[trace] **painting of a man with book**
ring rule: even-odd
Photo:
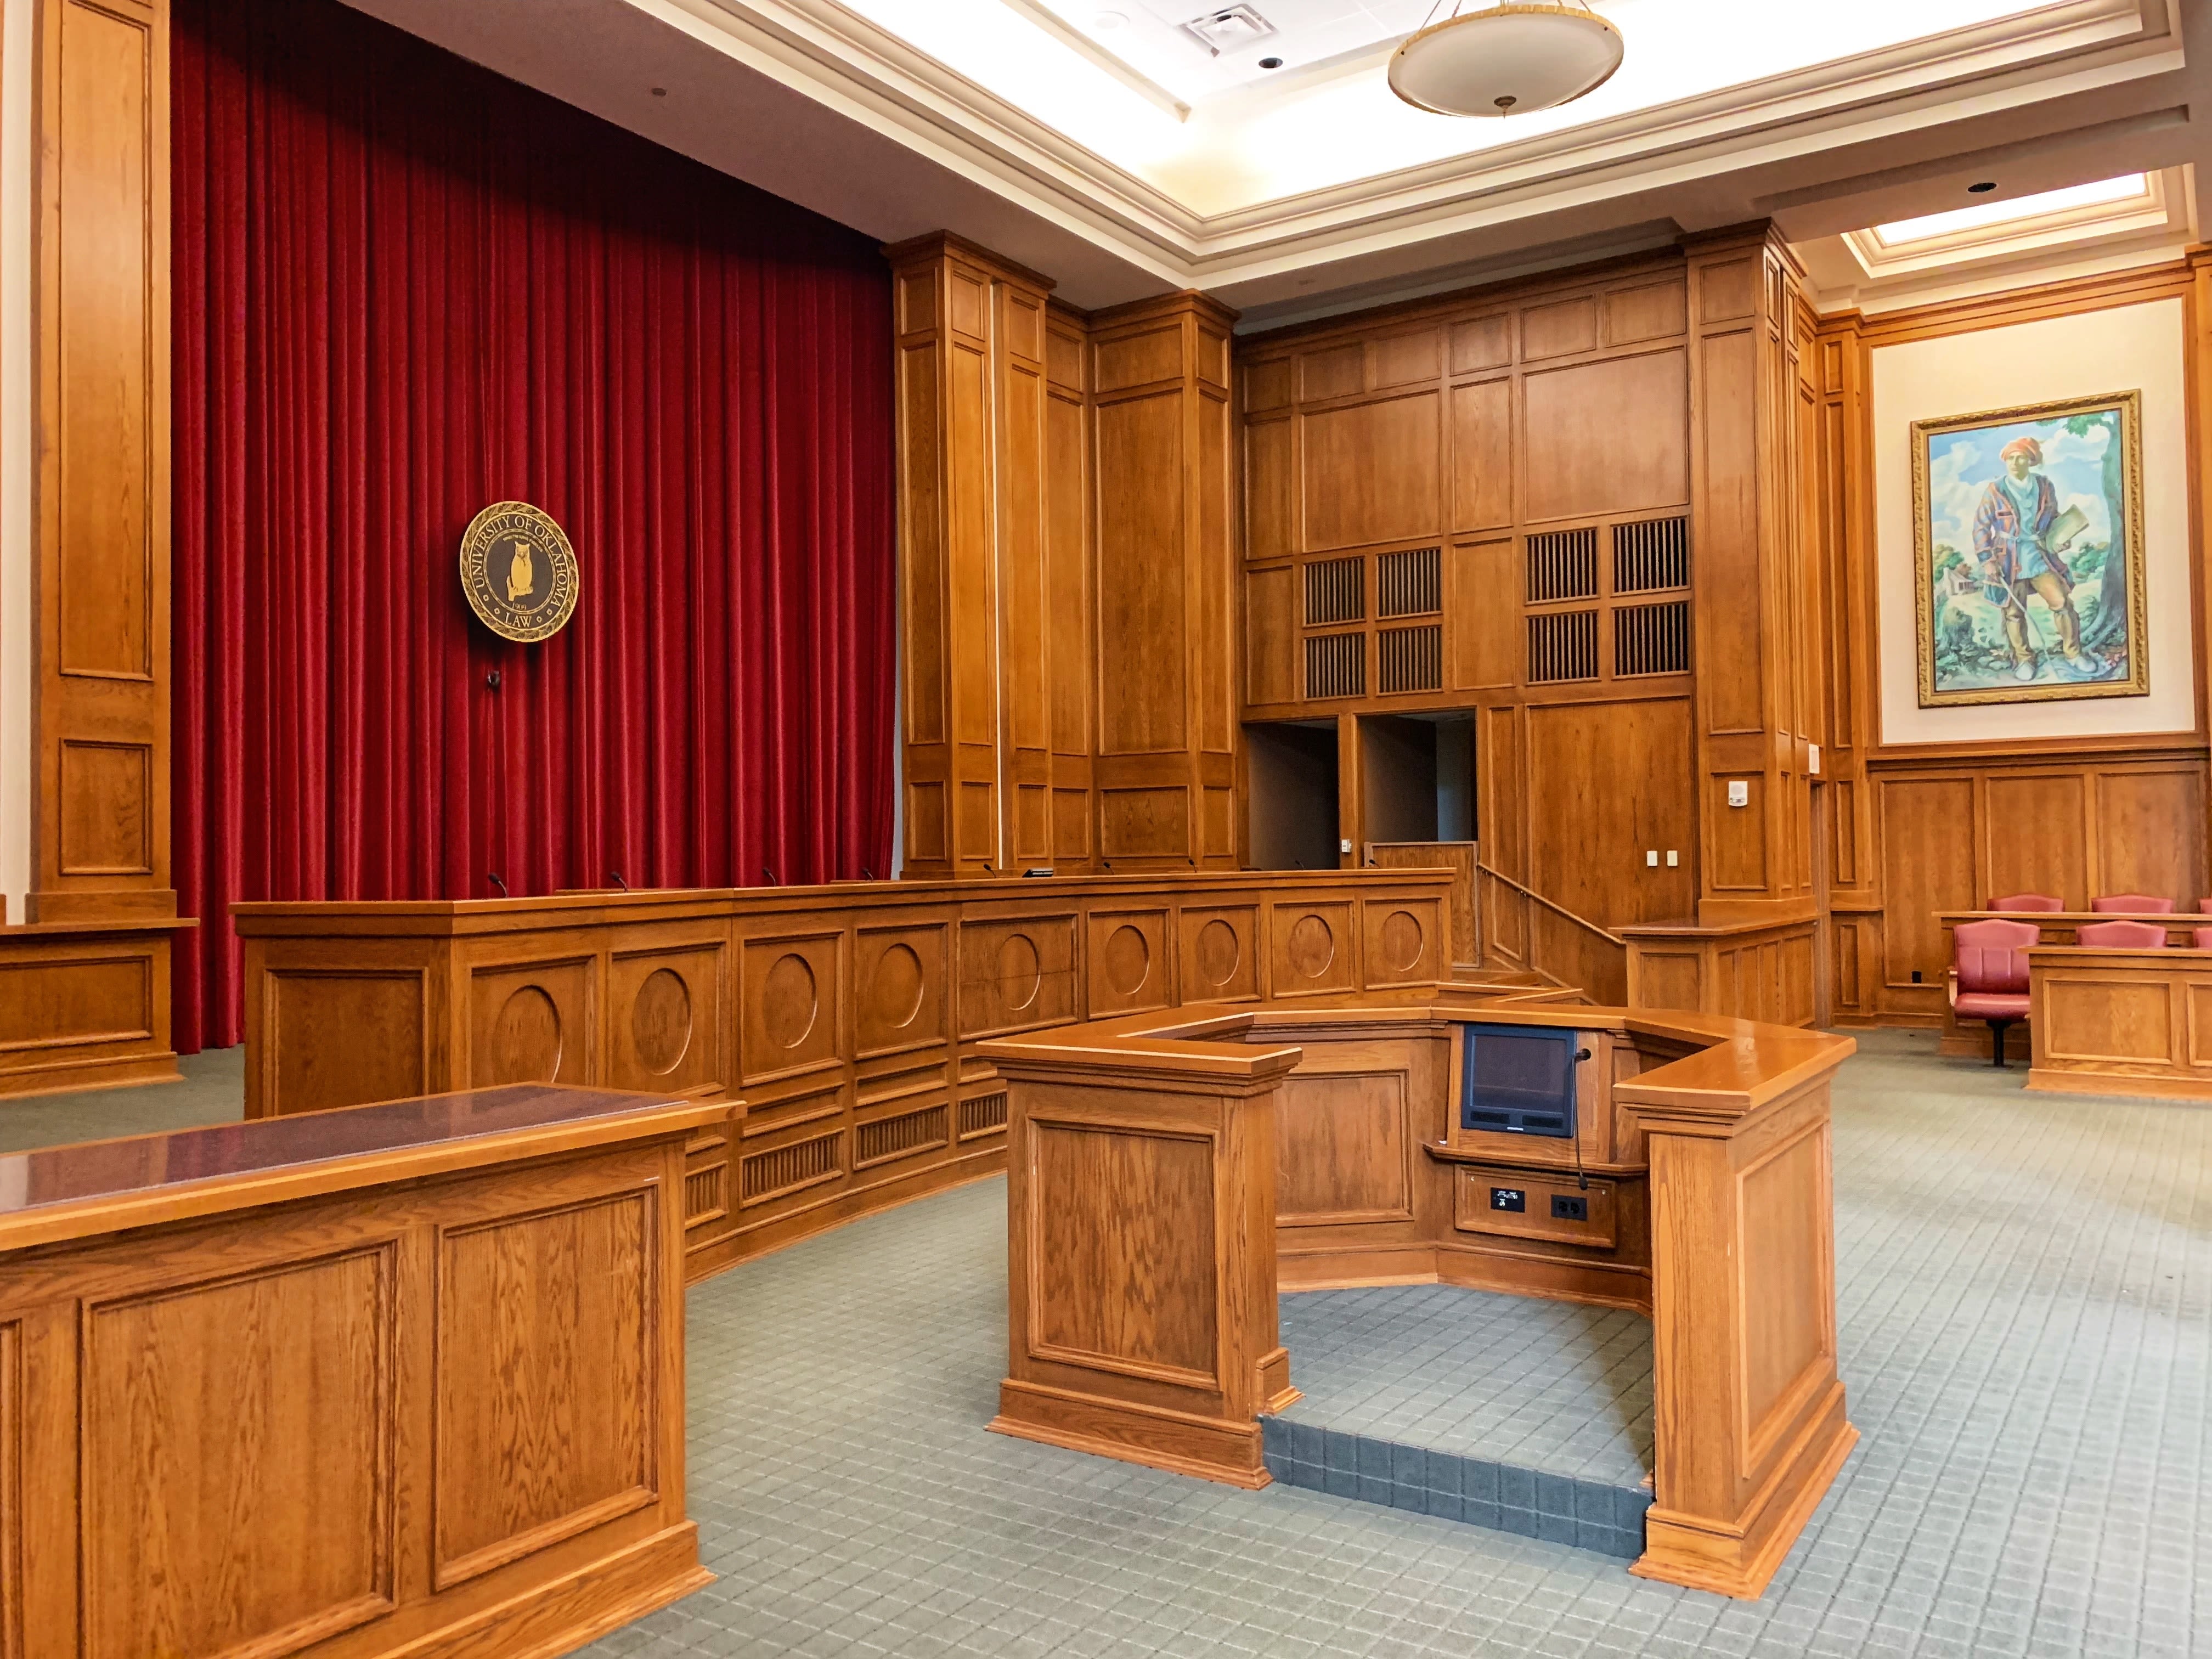
[[[2139,393],[1913,423],[1920,605],[1919,650],[1921,706],[2143,693],[2148,687],[2143,647]]]

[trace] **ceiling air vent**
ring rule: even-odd
[[[1528,534],[1525,539],[1526,599],[1531,604],[1595,597],[1598,594],[1597,536],[1595,527]]]
[[[1598,679],[1598,612],[1595,609],[1535,613],[1528,617],[1528,679],[1530,684],[1552,684]]]
[[[1431,624],[1381,629],[1378,635],[1378,690],[1382,695],[1441,690],[1441,624]]]
[[[1378,561],[1378,616],[1388,617],[1428,614],[1441,611],[1439,548],[1383,554]]]
[[[1182,24],[1182,29],[1203,45],[1212,57],[1243,48],[1275,33],[1277,29],[1249,4],[1239,4],[1205,13]]]
[[[1688,586],[1687,519],[1680,516],[1614,526],[1612,532],[1614,591],[1616,594],[1655,592]]]
[[[1361,620],[1364,614],[1364,561],[1356,556],[1308,563],[1304,568],[1305,600],[1304,621],[1307,626],[1340,623]]]

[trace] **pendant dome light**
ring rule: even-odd
[[[1446,115],[1499,117],[1555,107],[1585,95],[1608,80],[1622,63],[1626,48],[1619,28],[1583,3],[1547,3],[1534,0],[1506,0],[1480,10],[1461,13],[1455,0],[1453,16],[1425,26],[1402,42],[1390,60],[1388,80],[1397,97],[1419,108]]]

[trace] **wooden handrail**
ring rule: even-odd
[[[1628,941],[1620,936],[1570,910],[1478,860],[1475,867],[1480,874],[1492,878],[1588,932],[1595,934],[1626,951]]]

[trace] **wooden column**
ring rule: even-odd
[[[905,872],[916,877],[987,876],[1052,861],[1054,630],[1048,603],[1048,431],[1065,416],[1048,416],[1047,298],[1052,282],[943,233],[890,248],[897,331],[900,607],[903,667]]]
[[[0,1096],[176,1079],[170,1017],[171,935],[178,926],[170,836],[170,371],[168,0],[38,0],[34,21],[33,319],[33,605],[32,867],[25,927],[0,927]]]
[[[1291,1047],[1178,1058],[1157,1069],[1133,1063],[1106,1074],[993,1044],[985,1050],[1007,1083],[1009,1101],[1009,1362],[994,1431],[1254,1489],[1269,1485],[1257,1418],[1296,1401],[1277,1322],[1275,1116],[1281,1085],[1302,1052]]]
[[[1646,1134],[1650,1176],[1653,1277],[1655,1503],[1646,1516],[1646,1553],[1630,1570],[1641,1576],[1747,1599],[1760,1595],[1856,1442],[1837,1366],[1829,1085],[1842,1054],[1810,1046],[1796,1060],[1780,1044],[1727,1043],[1615,1089]]]
[[[1771,227],[1763,224],[1691,240],[1686,246],[1690,289],[1692,565],[1701,844],[1698,920],[1709,923],[1811,916],[1814,912],[1806,770],[1810,706],[1808,601],[1802,556],[1798,364],[1808,334],[1801,300],[1802,271]],[[1731,805],[1731,786],[1739,786],[1744,805]]]
[[[33,725],[36,799],[29,921],[51,922],[173,917],[169,826],[169,136],[167,0],[42,0],[37,9],[34,206],[35,575],[39,614]]]
[[[1098,856],[1115,869],[1235,868],[1238,838],[1235,775],[1239,727],[1229,353],[1234,313],[1200,294],[1186,293],[1095,313],[1091,317],[1097,506]]]

